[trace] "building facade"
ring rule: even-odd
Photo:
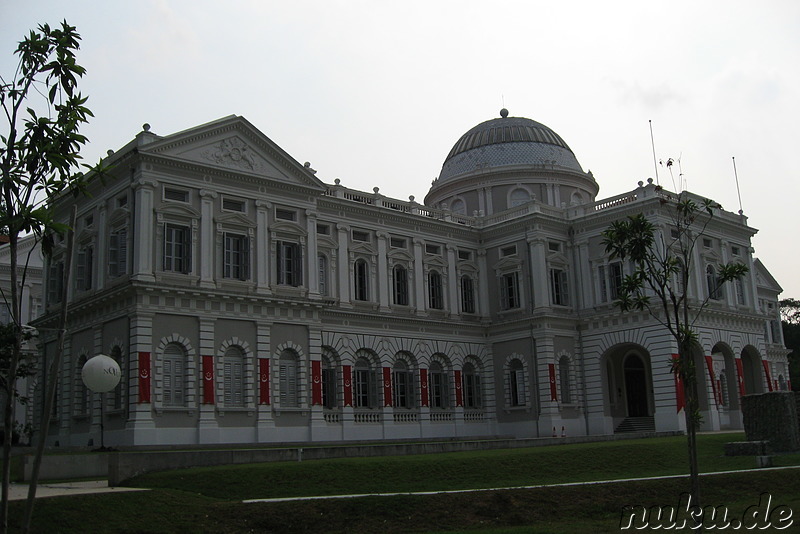
[[[232,116],[167,136],[154,135],[148,125],[127,145],[107,158],[113,176],[93,186],[90,197],[60,199],[56,205],[65,222],[74,202],[78,207],[69,333],[50,433],[51,444],[82,445],[97,440],[102,416],[107,445],[127,445],[308,442],[496,436],[600,435],[637,429],[682,430],[681,396],[668,362],[678,348],[664,329],[646,313],[622,313],[612,305],[628,264],[608,259],[600,235],[614,220],[643,212],[664,232],[670,222],[659,210],[665,193],[650,180],[623,194],[597,201],[599,186],[590,172],[584,172],[568,145],[551,129],[530,119],[510,117],[504,109],[500,117],[475,126],[457,141],[423,202],[399,200],[320,181],[308,163],[301,165],[244,118]],[[752,254],[751,239],[756,231],[742,214],[721,212],[713,221],[696,253],[688,296],[700,303],[714,292],[698,329],[701,348],[697,353],[704,429],[742,428],[739,395],[788,387],[788,362],[781,338],[777,300],[781,288]],[[84,361],[101,352],[119,361],[124,379],[112,393],[92,394],[79,377]],[[56,341],[45,334],[56,318],[65,248],[60,243],[47,267],[45,316],[39,320],[45,361],[52,356]],[[729,287],[715,288],[705,269],[736,259],[751,267],[747,279]]]

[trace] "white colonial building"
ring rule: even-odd
[[[600,236],[612,221],[642,211],[665,233],[670,223],[660,208],[664,192],[649,180],[628,193],[597,201],[599,186],[590,172],[584,172],[567,144],[551,129],[530,119],[509,117],[504,109],[501,117],[481,123],[458,139],[422,204],[351,189],[320,181],[308,164],[301,165],[244,118],[232,116],[164,137],[152,133],[148,125],[128,144],[105,160],[114,176],[93,185],[90,196],[57,201],[64,222],[77,202],[75,274],[71,283],[69,334],[49,441],[80,446],[98,438],[103,401],[106,445],[308,442],[509,435],[523,437],[604,434],[638,429],[681,430],[681,393],[668,364],[677,347],[661,326],[645,313],[621,313],[612,303],[628,265],[607,258]],[[704,429],[742,428],[739,395],[787,387],[788,367],[778,321],[778,284],[752,255],[751,240],[756,231],[742,214],[722,212],[713,221],[696,253],[689,295],[698,302],[713,294],[699,330],[702,351],[697,351]],[[88,392],[80,379],[83,362],[101,352],[117,359],[124,373],[121,385],[103,397]],[[55,340],[44,335],[55,321],[65,249],[62,243],[49,264],[46,314],[40,321],[45,360],[53,355]],[[705,269],[736,259],[751,267],[747,280],[718,290]]]

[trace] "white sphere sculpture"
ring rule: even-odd
[[[118,385],[121,377],[121,371],[117,362],[108,356],[101,354],[89,359],[84,365],[81,373],[83,382],[91,391],[99,393],[111,391]]]

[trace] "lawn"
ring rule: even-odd
[[[377,458],[359,458],[190,469],[144,475],[129,482],[131,486],[155,488],[147,492],[42,499],[37,503],[34,532],[285,532],[289,533],[456,532],[526,533],[549,532],[619,532],[621,510],[624,505],[678,505],[681,493],[689,488],[685,478],[589,485],[416,496],[410,495],[270,503],[243,504],[241,500],[273,497],[453,490],[508,487],[684,474],[687,468],[685,438],[677,437],[518,449]],[[763,491],[772,494],[773,506],[781,504],[800,511],[800,470],[789,469],[709,476],[702,478],[704,504],[725,505],[736,518],[748,507],[757,504]],[[751,469],[756,463],[752,457],[724,457],[723,443],[744,439],[742,434],[712,434],[699,436],[700,467],[703,472]],[[776,465],[800,465],[800,454],[776,456]],[[22,511],[21,503],[12,503],[12,519]]]

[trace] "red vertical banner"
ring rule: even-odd
[[[550,391],[550,401],[557,401],[558,399],[556,383],[555,372],[555,365],[551,363],[552,364],[548,364],[549,375]]]
[[[382,370],[383,382],[383,386],[384,406],[388,407],[392,406],[392,397],[391,374],[391,368],[387,367],[383,367]]]
[[[259,358],[259,404],[270,405],[270,389],[269,385],[270,377],[270,362],[269,358]]]
[[[353,406],[352,387],[351,366],[347,365],[343,365],[342,369],[344,392],[344,406]]]
[[[138,352],[138,359],[139,383],[139,390],[138,403],[151,403],[151,372],[150,370],[151,352]]]
[[[214,380],[213,356],[202,356],[202,367],[203,389],[203,404],[215,404]]]
[[[771,374],[769,368],[769,362],[766,360],[762,360],[762,362],[764,369],[767,384],[770,392],[773,391],[773,387],[771,378]]]
[[[420,405],[424,407],[429,406],[428,382],[427,369],[420,368]]]
[[[312,384],[311,388],[312,396],[312,405],[322,405],[322,384],[321,361],[312,361],[311,366]]]
[[[454,370],[454,377],[456,397],[455,399],[457,408],[463,406],[462,383],[462,377],[461,370]]]
[[[719,404],[718,397],[716,389],[716,385],[717,381],[715,379],[713,368],[713,360],[712,356],[707,355],[705,358],[707,366],[709,377],[709,382],[711,386],[714,397],[716,403]]]
[[[735,358],[736,370],[740,396],[745,396],[745,387],[743,375],[743,366],[741,358]]]
[[[672,354],[673,368],[676,396],[676,410],[678,413],[685,408],[685,393],[683,384],[678,365],[679,355],[677,354]]]

